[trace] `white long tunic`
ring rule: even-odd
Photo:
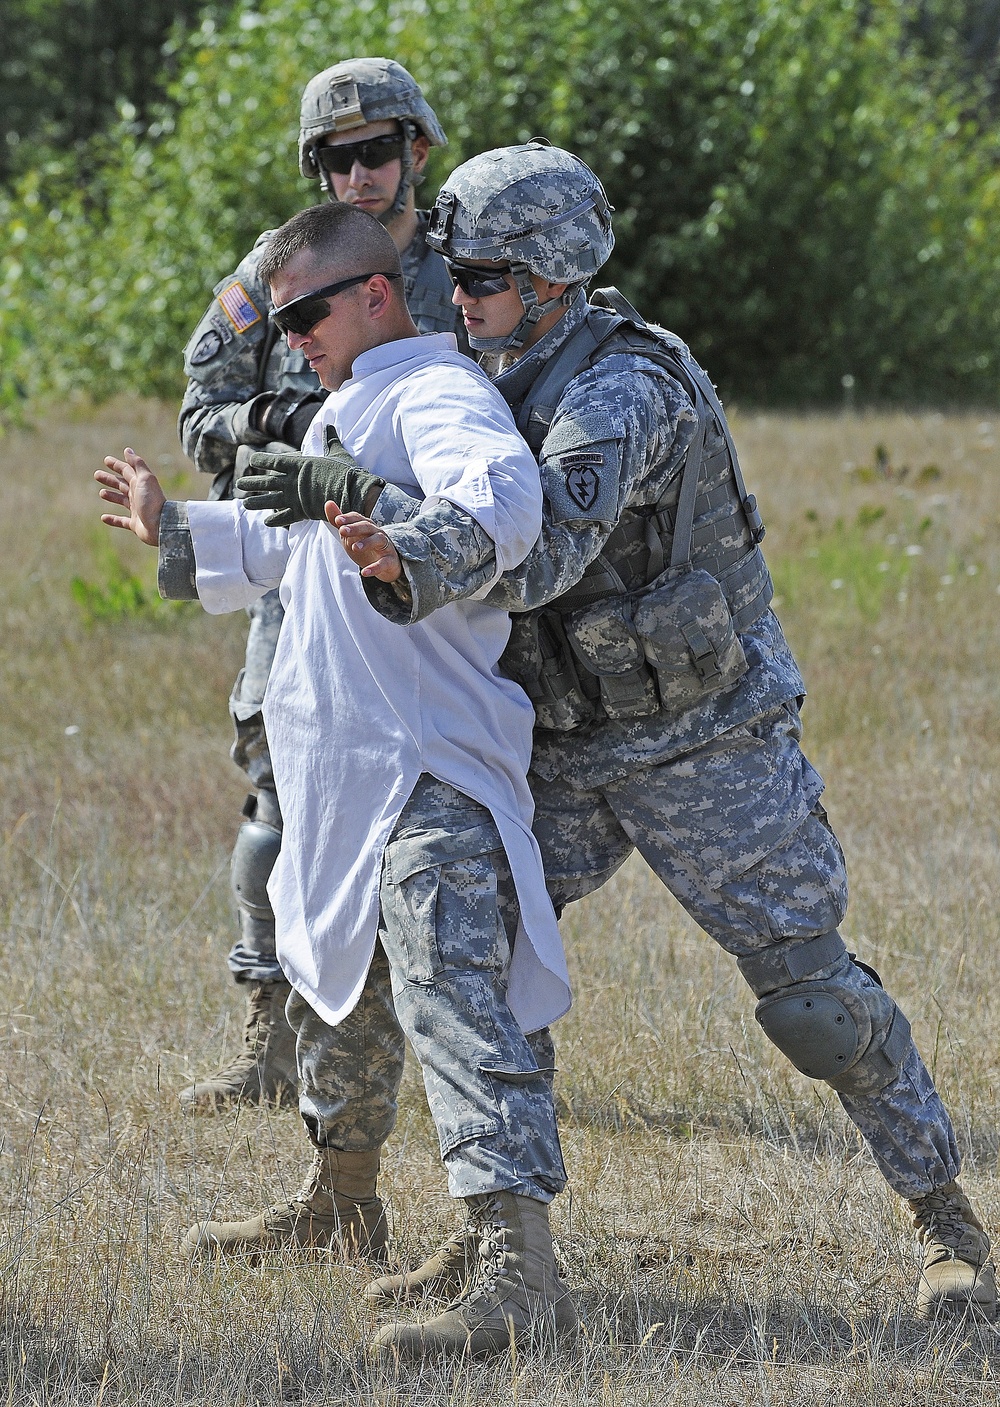
[[[263,708],[284,830],[281,851],[267,887],[275,913],[278,958],[289,980],[324,1019],[335,1025],[357,1004],[375,947],[383,849],[421,772],[427,772],[489,808],[497,824],[517,887],[522,921],[511,964],[508,1001],[523,1030],[531,1031],[561,1016],[571,1004],[565,958],[531,828],[533,805],[525,777],[530,757],[533,711],[522,690],[495,670],[510,631],[507,614],[472,600],[446,605],[420,624],[402,627],[387,622],[367,601],[359,574],[330,525],[314,521],[274,530],[237,502],[188,504],[200,600],[212,614],[240,609],[279,583],[285,614]],[[420,496],[446,498],[466,508],[496,543],[498,573],[523,561],[540,530],[541,496],[537,465],[515,428],[509,409],[481,371],[458,351],[451,333],[390,342],[360,356],[347,383],[328,398],[302,448],[322,453],[324,424],[334,423],[342,441],[364,467]]]

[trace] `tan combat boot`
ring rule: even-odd
[[[991,1319],[996,1316],[997,1302],[993,1264],[989,1261],[990,1241],[956,1180],[922,1197],[909,1200],[918,1237],[923,1247],[923,1260],[917,1298],[917,1314],[923,1318],[934,1318],[940,1313],[961,1314],[970,1310]]]
[[[232,1062],[217,1074],[183,1089],[178,1096],[184,1112],[212,1111],[242,1100],[252,1103],[290,1104],[296,1102],[297,1083],[295,1053],[295,1036],[285,1019],[284,1008],[291,989],[287,982],[282,979],[272,982],[248,983],[247,1012],[242,1049]]]
[[[548,1221],[548,1206],[539,1201],[503,1191],[466,1199],[479,1239],[476,1270],[470,1287],[441,1314],[422,1323],[394,1323],[384,1326],[371,1341],[368,1352],[379,1358],[396,1357],[409,1360],[446,1355],[477,1357],[508,1353],[513,1348],[537,1348],[577,1338],[578,1317],[567,1287],[559,1280]]]
[[[379,1277],[367,1285],[363,1292],[364,1298],[373,1304],[386,1305],[418,1299],[424,1296],[451,1299],[460,1295],[472,1277],[477,1263],[480,1234],[475,1225],[470,1221],[413,1271]]]
[[[386,1257],[388,1233],[383,1204],[375,1193],[381,1150],[349,1153],[330,1149],[316,1149],[312,1168],[302,1188],[290,1202],[273,1205],[249,1220],[234,1222],[199,1222],[187,1231],[182,1242],[182,1252],[192,1260],[230,1254],[252,1260],[288,1249],[331,1250],[348,1259],[363,1258],[382,1264]]]

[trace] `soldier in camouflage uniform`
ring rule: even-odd
[[[446,145],[445,133],[414,80],[400,64],[377,57],[341,62],[314,77],[303,91],[298,159],[303,176],[318,180],[327,196],[372,212],[388,230],[400,252],[406,301],[420,332],[459,332],[461,345],[467,347],[442,260],[425,245],[427,214],[415,207],[415,193],[431,145]],[[295,1081],[294,1040],[282,1013],[290,990],[275,957],[274,921],[265,886],[280,845],[282,824],[260,709],[284,612],[275,590],[251,607],[246,659],[229,700],[236,735],[231,754],[256,789],[247,799],[232,859],[232,886],[238,907],[240,932],[227,961],[236,981],[248,989],[243,1049],[226,1069],[183,1090],[179,1096],[186,1110],[210,1109],[238,1098],[280,1100],[291,1095]],[[297,450],[325,394],[300,351],[292,351],[269,319],[271,294],[257,271],[273,232],[265,231],[235,271],[216,286],[213,300],[184,351],[188,384],[178,420],[182,446],[199,471],[213,476],[210,499],[229,498],[239,454],[264,445]]]
[[[911,1037],[909,1024],[874,972],[849,954],[837,930],[848,904],[844,859],[821,802],[824,783],[799,748],[802,678],[770,606],[772,587],[759,545],[764,532],[754,499],[746,491],[726,420],[711,383],[679,338],[650,326],[612,289],[588,301],[584,287],[613,249],[609,206],[598,179],[572,154],[535,142],[487,153],[463,165],[445,182],[432,215],[427,240],[447,258],[474,351],[482,352],[539,461],[546,500],[542,532],[532,554],[491,589],[489,601],[517,613],[504,665],[533,698],[537,720],[530,780],[536,803],[535,828],[556,909],[602,885],[636,848],[697,923],[734,957],[757,999],[755,1015],[767,1036],[806,1075],[831,1084],[890,1186],[909,1202],[924,1253],[917,1307],[922,1314],[997,1306],[989,1241],[957,1182],[960,1163],[953,1127]],[[409,593],[374,591],[369,596],[386,617],[406,624],[489,578],[490,544],[454,505],[439,505],[438,552],[408,553],[406,499],[389,485],[371,514],[400,552]],[[459,1236],[413,1275],[388,1277],[368,1288],[375,1301],[433,1285],[451,1289],[464,1271],[470,1238]],[[458,550],[468,564],[463,575],[452,570]]]

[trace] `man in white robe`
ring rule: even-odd
[[[138,455],[104,461],[102,498],[128,508],[129,517],[103,516],[161,549],[161,590],[172,597],[196,594],[211,613],[239,610],[276,585],[286,614],[263,709],[286,830],[270,883],[280,962],[294,990],[286,1012],[296,1035],[301,1111],[316,1152],[311,1178],[297,1199],[242,1224],[201,1223],[188,1234],[191,1254],[292,1244],[331,1245],[378,1259],[385,1254],[385,1220],[375,1189],[379,1149],[393,1126],[406,1034],[420,1060],[452,1194],[464,1198],[481,1233],[481,1263],[474,1284],[459,1303],[424,1325],[388,1324],[373,1341],[377,1352],[506,1352],[511,1339],[575,1332],[575,1310],[555,1271],[547,1204],[566,1183],[548,1080],[524,1036],[566,1012],[570,998],[564,955],[531,828],[532,804],[526,781],[534,713],[521,689],[496,672],[510,621],[478,600],[499,573],[524,559],[540,529],[541,497],[537,467],[502,400],[447,333],[419,339],[402,298],[396,247],[374,218],[344,205],[322,205],[303,211],[274,235],[261,271],[271,284],[276,320],[332,393],[306,439],[306,453],[347,451],[343,491],[323,522],[308,520],[298,499],[309,476],[298,474],[287,510],[267,518],[239,502],[169,504]],[[435,553],[435,503],[459,504],[495,546],[496,565],[465,599],[455,598],[413,629],[386,623],[366,599],[364,577],[399,578],[399,559],[387,538],[366,536],[362,508],[389,481],[425,501],[408,526],[411,550]]]

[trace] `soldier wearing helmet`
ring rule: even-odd
[[[314,77],[303,91],[298,159],[303,176],[317,181],[328,199],[356,205],[379,218],[400,252],[407,306],[420,333],[455,332],[467,348],[461,319],[451,301],[452,285],[440,258],[424,241],[428,215],[416,208],[415,195],[431,146],[446,146],[445,132],[412,76],[399,63],[382,57],[342,61]],[[213,1108],[236,1099],[281,1101],[295,1086],[294,1040],[283,1015],[289,989],[275,957],[273,917],[265,886],[280,845],[282,825],[260,708],[283,614],[275,591],[249,609],[250,624],[245,665],[234,686],[229,706],[237,734],[231,753],[256,790],[248,797],[233,853],[232,885],[239,912],[240,933],[229,955],[229,969],[248,994],[243,1048],[228,1067],[180,1092],[188,1110]],[[325,395],[301,351],[292,351],[270,319],[270,289],[256,272],[273,233],[266,230],[236,269],[216,285],[211,303],[184,350],[187,385],[178,425],[182,446],[199,471],[214,476],[210,498],[229,498],[239,457],[261,447],[296,451]]]
[[[515,614],[504,667],[525,689],[537,710],[530,781],[536,805],[534,827],[556,909],[598,888],[636,848],[695,921],[731,955],[757,998],[755,1015],[766,1035],[802,1073],[832,1086],[890,1186],[909,1202],[924,1254],[917,1304],[921,1314],[997,1308],[989,1241],[956,1180],[961,1164],[952,1123],[913,1042],[908,1022],[875,973],[849,953],[838,931],[847,907],[846,864],[821,801],[825,784],[801,751],[799,705],[806,688],[770,604],[773,591],[760,546],[764,528],[713,385],[679,337],[649,324],[612,288],[587,297],[586,285],[614,247],[608,202],[597,178],[578,158],[540,141],[484,153],[462,165],[446,180],[432,213],[427,239],[446,259],[473,348],[482,352],[540,466],[545,502],[541,535],[525,562],[495,583],[486,600]],[[440,509],[440,554],[407,557],[404,495],[387,486],[371,515],[399,551],[407,588],[372,590],[368,597],[387,618],[411,625],[444,601],[480,590],[492,566],[488,542],[473,553],[474,525],[454,504]],[[387,1277],[368,1288],[372,1300],[462,1281],[471,1238],[459,1236],[410,1277]],[[441,1337],[454,1336],[464,1301],[445,1314]],[[535,1038],[538,1065],[552,1064],[543,1033]],[[400,1329],[390,1343],[404,1353],[413,1336]]]

